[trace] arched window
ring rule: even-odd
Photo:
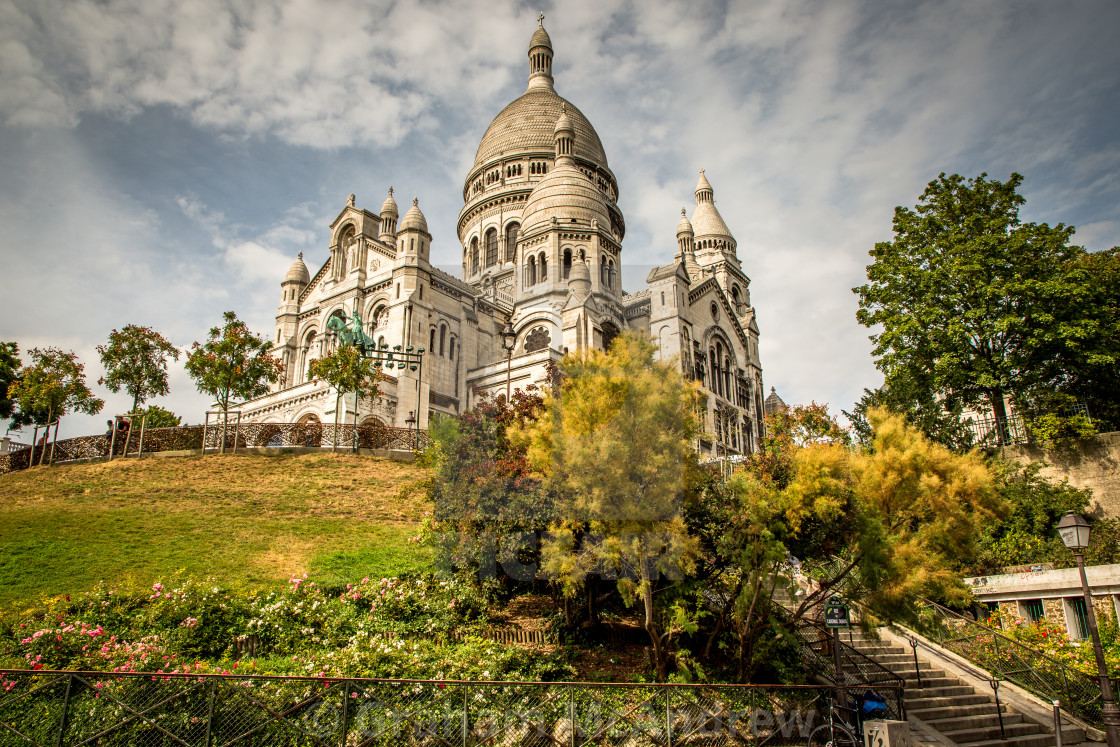
[[[389,319],[389,312],[387,307],[383,305],[376,308],[371,325],[371,332],[376,332],[387,328]]]
[[[565,281],[569,278],[572,264],[572,254],[570,249],[564,251],[562,270],[562,276]]]
[[[434,354],[436,351],[436,330],[434,327],[430,329],[430,334],[428,350],[429,352]]]
[[[536,281],[536,259],[534,256],[530,256],[528,262],[526,273],[526,284],[529,286],[535,285]]]
[[[470,262],[471,274],[477,274],[479,270],[479,252],[478,239],[474,237],[471,242],[470,257]]]
[[[442,358],[445,354],[447,331],[446,325],[441,324],[440,329],[439,354]]]
[[[455,360],[456,346],[456,341],[454,337],[451,337],[449,344],[449,360]]]
[[[299,374],[299,383],[303,383],[309,380],[308,369],[311,363],[317,356],[317,345],[316,332],[312,330],[306,334],[302,347],[301,354],[302,359]]]
[[[740,291],[738,285],[732,285],[732,297],[734,302],[737,308],[741,304],[741,300]]]
[[[491,228],[485,233],[486,263],[486,267],[492,266],[498,263],[498,246],[497,233],[496,229]]]
[[[513,221],[506,229],[506,251],[505,262],[515,262],[517,240],[519,233],[519,223]]]
[[[542,282],[547,280],[547,259],[545,253],[542,252],[539,256],[540,275],[540,279]]]

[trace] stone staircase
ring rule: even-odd
[[[871,636],[859,630],[842,632],[842,640],[888,669],[902,676],[905,681],[905,708],[909,719],[916,719],[957,745],[972,747],[1003,745],[1015,747],[1056,747],[1055,735],[1022,715],[1008,709],[1006,703],[1001,703],[1005,737],[1001,738],[999,716],[992,691],[982,692],[946,672],[936,668],[918,652],[921,680],[919,684],[912,650]],[[1086,739],[1082,728],[1067,727],[1062,729],[1063,745],[1078,745]]]

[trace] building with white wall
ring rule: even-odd
[[[432,413],[460,413],[486,394],[505,394],[508,373],[513,389],[545,381],[547,364],[570,352],[605,348],[624,329],[650,336],[663,359],[677,359],[685,375],[701,382],[707,395],[700,452],[723,455],[753,451],[760,432],[764,395],[755,312],[733,234],[716,207],[714,189],[701,169],[691,219],[682,208],[673,263],[652,269],[645,289],[629,295],[620,287],[625,221],[617,202],[620,190],[596,131],[580,110],[556,92],[552,72],[553,46],[542,22],[530,40],[527,91],[499,113],[484,133],[463,186],[463,207],[456,223],[462,250],[461,278],[436,269],[430,262],[432,237],[416,198],[402,217],[392,189],[377,213],[358,206],[353,194],[330,226],[329,252],[312,275],[300,255],[283,280],[273,339],[286,375],[271,393],[243,404],[243,418],[258,422],[349,422],[354,414],[335,412],[335,395],[323,383],[308,380],[308,365],[335,344],[326,327],[332,316],[350,320],[357,314],[367,335],[379,343],[425,349],[422,368],[395,369],[378,402],[358,403],[358,420],[403,427],[411,415],[425,428]],[[508,363],[501,333],[511,324],[517,341]]]

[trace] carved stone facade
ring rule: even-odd
[[[457,226],[462,249],[462,280],[430,265],[431,236],[416,199],[400,221],[392,188],[378,214],[358,207],[353,194],[330,227],[329,257],[312,277],[300,256],[284,278],[274,340],[284,362],[286,378],[272,393],[243,404],[243,416],[251,420],[350,422],[355,414],[352,399],[337,412],[334,394],[323,384],[307,380],[307,365],[336,344],[326,328],[331,317],[359,315],[370,337],[385,344],[425,348],[423,368],[395,370],[378,403],[357,403],[358,423],[373,420],[400,427],[413,415],[424,429],[432,412],[457,413],[470,407],[481,393],[504,394],[508,375],[513,389],[544,381],[548,364],[569,352],[606,347],[620,331],[631,328],[652,338],[662,359],[678,358],[684,374],[701,382],[707,394],[698,449],[706,455],[726,455],[754,450],[760,432],[763,388],[755,314],[733,236],[715,206],[712,187],[701,170],[692,220],[682,210],[674,262],[649,272],[647,289],[628,295],[621,288],[623,216],[617,204],[619,189],[598,136],[585,116],[553,89],[551,41],[542,25],[534,32],[529,49],[530,73],[527,92],[504,109],[486,130],[463,186],[464,205]],[[511,323],[518,337],[508,363],[501,332]]]

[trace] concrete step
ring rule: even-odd
[[[997,722],[994,726],[974,727],[962,730],[946,731],[941,731],[941,733],[959,745],[971,742],[988,740],[1001,738],[999,726]],[[1025,722],[1010,724],[1005,722],[1004,730],[1006,737],[1029,736],[1034,736],[1041,733],[1037,724]]]
[[[987,702],[980,704],[957,706],[943,706],[928,708],[907,709],[907,714],[928,722],[934,722],[946,719],[973,716],[989,716],[996,717],[996,708],[994,703]],[[1006,711],[1006,705],[1001,704],[1001,710]]]
[[[933,696],[927,696],[920,690],[912,694],[908,691],[905,698],[906,707],[908,711],[957,706],[967,706],[993,702],[985,695],[977,693],[963,695],[957,695],[937,697]]]
[[[916,684],[912,687],[908,687],[906,691],[906,697],[908,701],[911,697],[918,698],[932,698],[962,695],[972,695],[977,693],[971,686],[961,684],[944,686],[929,686],[918,688]]]
[[[860,651],[866,656],[881,664],[892,663],[907,663],[912,665],[914,661],[914,657],[910,654],[903,652],[892,652],[870,653],[864,651]]]
[[[917,680],[912,671],[907,675],[903,675],[904,685],[907,692],[917,692],[926,688],[953,687],[962,685],[958,679],[944,675],[940,676],[928,676],[923,671],[921,688],[919,686]]]
[[[1057,744],[1053,734],[1038,734],[1013,737],[1009,735],[1007,739],[1000,739],[998,736],[994,739],[976,741],[958,742],[958,745],[970,747],[1053,747]]]
[[[993,708],[992,713],[985,715],[961,715],[951,716],[935,719],[926,719],[909,712],[908,715],[913,715],[940,732],[953,731],[960,731],[985,728],[994,726],[998,729],[999,719]],[[1005,712],[1003,718],[1005,726],[1024,722],[1024,717],[1019,714]]]

